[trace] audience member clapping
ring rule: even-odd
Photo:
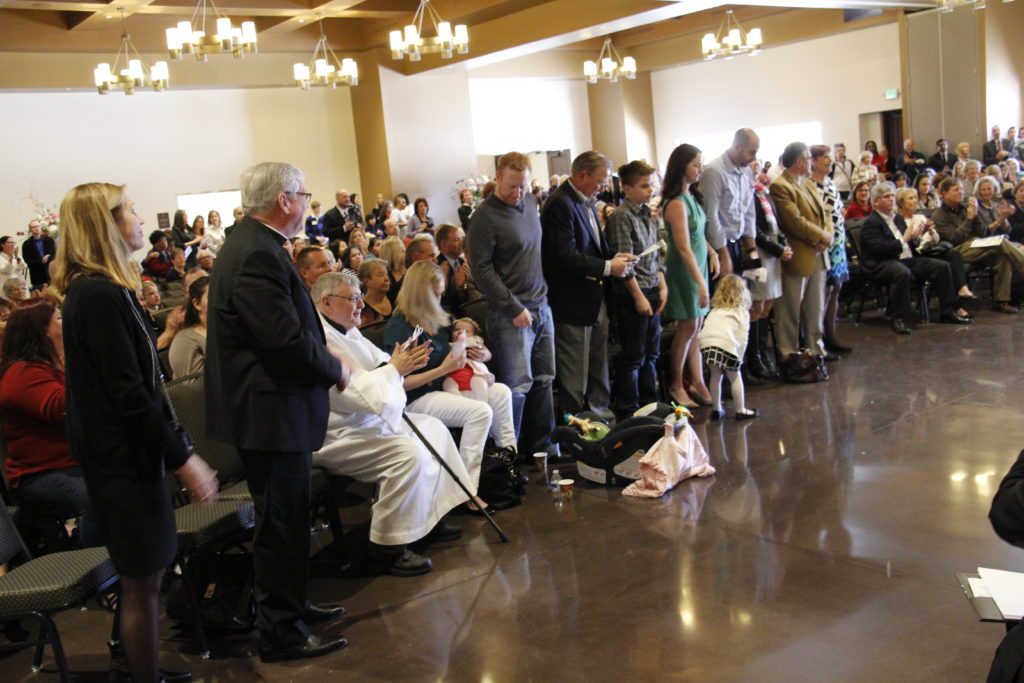
[[[27,265],[19,253],[18,246],[12,237],[8,236],[0,237],[0,281],[13,277],[17,277],[27,281],[29,274],[29,270]]]
[[[413,214],[409,219],[408,229],[407,233],[411,235],[423,232],[434,233],[434,219],[428,215],[429,209],[429,204],[426,198],[420,197],[415,200]]]
[[[857,166],[854,172],[853,181],[855,186],[862,182],[867,182],[869,187],[878,181],[879,172],[877,167],[872,163],[873,155],[870,151],[865,150],[860,154]]]
[[[1009,202],[1002,198],[1000,190],[1000,182],[994,177],[986,175],[981,177],[977,182],[975,194],[978,200],[978,212],[982,221],[987,227],[989,234],[995,234],[1008,233],[1010,228],[1008,218],[1013,213],[1013,209]]]
[[[408,406],[410,411],[433,415],[450,427],[463,426],[460,451],[474,483],[479,479],[481,459],[489,431],[498,447],[514,451],[516,447],[510,389],[499,382],[489,387],[487,403],[453,395],[442,390],[443,379],[465,365],[467,358],[482,359],[480,351],[464,348],[460,354],[451,347],[451,318],[441,307],[440,302],[445,282],[439,267],[431,261],[420,261],[409,268],[393,314],[386,324],[384,338],[385,348],[393,348],[396,343],[405,343],[413,336],[414,328],[422,331],[422,336],[416,338],[416,343],[429,342],[431,350],[428,362],[424,369],[407,377]],[[413,388],[409,385],[420,382]]]
[[[331,472],[378,484],[378,493],[373,504],[368,557],[373,571],[401,576],[412,576],[430,571],[432,561],[408,549],[408,544],[421,539],[454,539],[461,530],[444,522],[442,516],[467,498],[403,421],[407,388],[419,381],[409,374],[425,366],[431,347],[428,342],[411,344],[407,349],[397,343],[390,355],[377,348],[357,330],[363,306],[357,279],[342,273],[327,273],[315,283],[312,293],[325,333],[329,349],[344,356],[353,366],[352,378],[343,392],[330,391],[330,411],[325,444],[314,456],[314,462]],[[476,490],[476,482],[464,464],[448,430],[439,419],[410,411],[408,417],[471,492]],[[487,505],[477,497],[478,504]]]
[[[899,218],[895,219],[896,225],[904,230],[909,229],[916,238],[914,244],[919,255],[936,258],[945,261],[949,264],[954,287],[958,296],[963,299],[974,299],[975,297],[969,286],[962,256],[957,250],[950,248],[948,244],[943,245],[940,237],[934,226],[934,221],[918,213],[918,193],[907,188],[896,190],[895,197],[896,210]],[[955,312],[964,317],[972,317],[961,305]]]
[[[11,312],[4,335],[0,368],[0,413],[7,452],[6,466],[8,481],[25,518],[78,519],[82,545],[92,545],[101,541],[90,513],[85,482],[80,464],[72,457],[65,429],[65,386],[62,323],[60,311],[50,299],[44,297],[20,304]]]
[[[1012,193],[1013,201],[1012,205],[1013,211],[1008,218],[1010,225],[1009,238],[1016,243],[1024,243],[1024,181],[1019,181],[1014,187]]]

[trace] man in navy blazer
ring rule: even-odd
[[[612,254],[601,231],[594,205],[597,195],[608,182],[612,162],[597,151],[586,151],[573,160],[570,178],[550,194],[541,212],[543,272],[549,288],[548,297],[555,325],[556,359],[556,382],[559,389],[560,412],[574,414],[586,409],[609,415],[610,392],[607,356],[608,336],[608,316],[605,301],[605,281],[608,276],[624,277],[635,257],[627,254]]]
[[[910,286],[914,279],[931,283],[940,305],[941,321],[946,323],[961,324],[971,323],[970,319],[959,315],[954,311],[958,299],[953,283],[949,264],[941,260],[918,255],[914,244],[920,236],[920,228],[908,227],[902,216],[894,215],[894,186],[886,181],[872,187],[871,200],[874,211],[864,222],[860,239],[862,263],[874,280],[889,285],[889,291],[893,330],[898,334],[911,334],[911,329],[905,322],[911,311]]]
[[[329,352],[312,300],[282,245],[301,231],[309,197],[301,170],[289,164],[267,162],[248,168],[241,177],[241,193],[246,215],[221,249],[209,292],[205,395],[208,437],[235,445],[243,462],[256,513],[256,527],[253,549],[260,657],[266,662],[317,656],[346,646],[345,638],[311,636],[306,624],[341,614],[343,608],[310,605],[306,599],[307,560],[309,552],[309,525],[311,453],[323,445],[329,408],[328,390],[344,390],[350,373],[347,362]]]

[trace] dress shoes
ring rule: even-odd
[[[305,610],[303,616],[304,622],[308,624],[314,624],[340,618],[344,616],[346,612],[345,608],[341,605],[319,604],[315,604],[311,603]]]
[[[420,575],[430,572],[432,568],[432,561],[428,558],[412,551],[406,546],[382,546],[371,542],[367,558],[367,568],[370,573],[407,577]]]
[[[849,353],[853,351],[853,348],[840,344],[833,340],[824,340],[824,346],[826,350],[831,353]]]
[[[1008,302],[996,302],[993,306],[994,311],[1006,314],[1018,314],[1018,309],[1014,306]]]
[[[759,411],[755,408],[749,408],[744,412],[736,412],[735,419],[739,421],[753,419],[759,417]]]
[[[842,356],[832,352],[826,352],[821,354],[821,358],[827,363],[836,362],[842,360]]]
[[[972,321],[970,317],[961,316],[951,311],[952,312],[945,313],[940,316],[940,322],[948,324],[956,324],[960,325],[971,324]]]
[[[343,648],[348,644],[348,639],[342,636],[330,637],[314,635],[310,635],[307,640],[299,644],[284,646],[277,646],[266,643],[261,639],[259,650],[260,659],[265,663],[311,658],[318,657]]]
[[[722,420],[725,416],[725,410],[717,410],[713,409],[710,413],[710,421],[718,421]]]
[[[902,335],[908,335],[912,333],[912,329],[906,324],[902,318],[897,317],[893,317],[892,324],[893,331],[897,334]]]
[[[741,373],[743,377],[744,383],[747,386],[763,386],[767,384],[769,380],[759,377],[750,371],[749,373],[744,365],[741,369]]]
[[[427,541],[438,542],[451,541],[459,539],[462,534],[462,529],[460,526],[441,520],[435,526],[423,539]]]

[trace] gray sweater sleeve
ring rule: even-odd
[[[474,283],[484,296],[492,308],[503,312],[511,317],[515,317],[525,308],[498,275],[494,264],[496,241],[493,225],[487,220],[488,215],[478,210],[471,220],[471,227],[467,235],[467,254]]]

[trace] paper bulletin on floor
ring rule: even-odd
[[[1024,618],[1024,573],[979,567],[978,572],[980,578],[969,578],[971,589],[975,597],[991,597],[1006,620],[1019,620]]]

